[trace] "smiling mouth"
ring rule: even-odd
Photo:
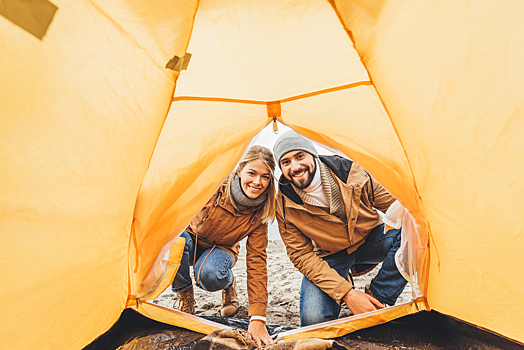
[[[307,170],[306,168],[302,168],[304,169],[299,169],[299,170],[290,174],[292,178],[298,179],[303,177],[306,174]]]

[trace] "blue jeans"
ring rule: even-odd
[[[401,241],[401,229],[393,229],[384,234],[384,223],[372,229],[365,241],[356,251],[348,254],[346,250],[321,258],[328,263],[330,267],[336,270],[341,277],[346,277],[351,267],[355,265],[368,265],[382,263],[382,267],[371,282],[370,289],[374,297],[383,304],[394,305],[407,283],[397,269],[394,259],[395,253],[399,249]],[[302,281],[300,296],[300,308],[301,326],[306,326],[336,319],[338,318],[341,308],[338,303],[313,283],[304,277]]]
[[[184,230],[181,235],[186,240],[180,266],[172,284],[172,289],[175,293],[183,291],[193,285],[190,273],[190,267],[193,263],[193,259],[196,247],[196,260],[194,270],[194,277],[196,281],[196,285],[204,290],[212,292],[228,288],[233,284],[234,276],[231,269],[234,265],[234,258],[230,253],[217,247],[205,249],[199,246],[195,247],[192,237]]]

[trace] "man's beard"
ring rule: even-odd
[[[308,167],[304,167],[297,170],[298,171],[290,172],[291,181],[294,186],[300,189],[304,189],[308,187],[312,182],[317,169],[316,165],[316,161],[312,172],[310,172]],[[294,175],[303,171],[304,169],[308,174],[307,178],[305,178],[298,180],[294,179],[293,176]]]

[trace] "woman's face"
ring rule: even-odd
[[[260,160],[255,160],[247,163],[242,169],[238,169],[237,173],[240,179],[241,188],[248,197],[254,199],[260,196],[265,191],[269,184],[271,179],[271,173],[269,168]]]

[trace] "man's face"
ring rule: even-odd
[[[311,183],[314,177],[316,169],[316,164],[313,156],[305,151],[298,150],[286,153],[280,160],[280,165],[283,175],[292,182],[295,187],[302,189],[307,188]]]

